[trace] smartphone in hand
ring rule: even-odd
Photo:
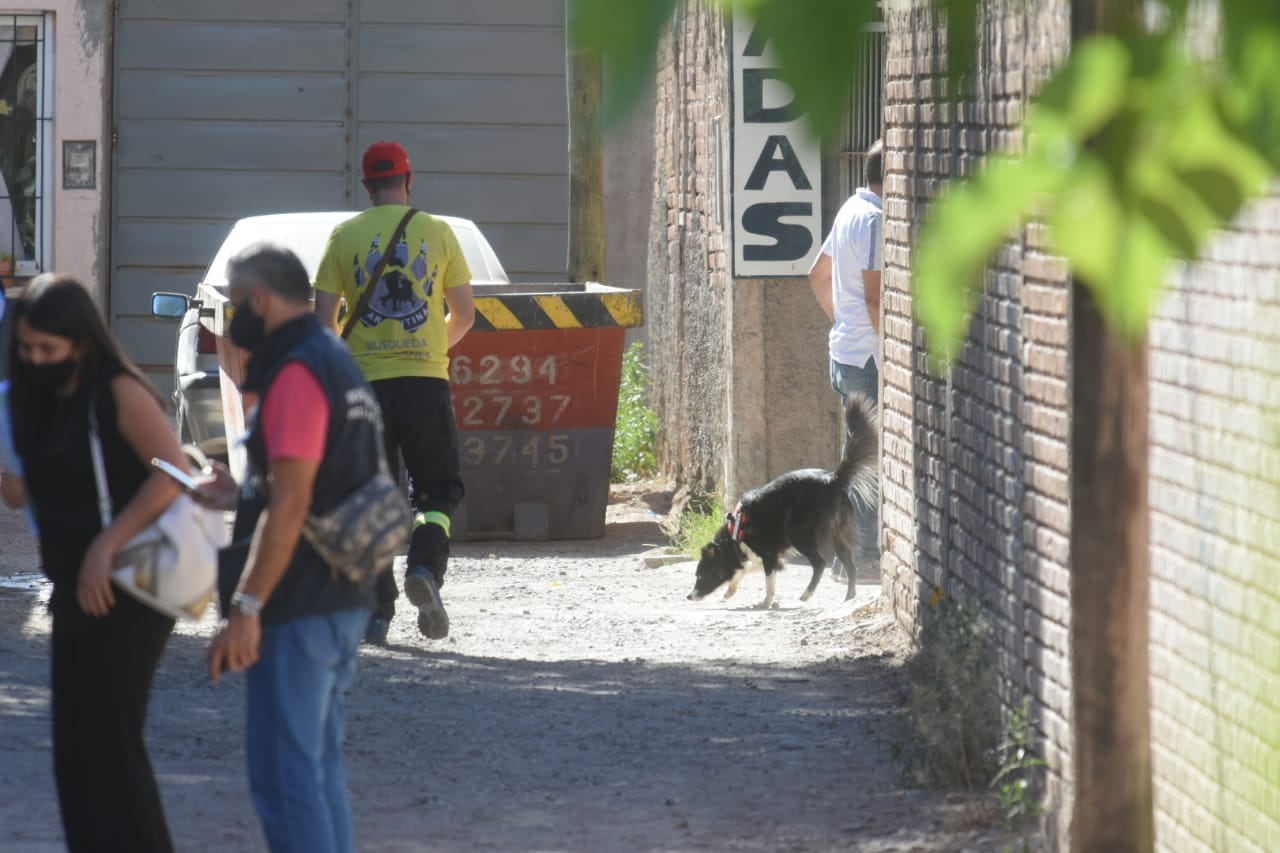
[[[152,458],[151,465],[158,470],[172,478],[176,482],[188,493],[194,495],[199,495],[199,484],[190,474],[165,460],[158,458]]]

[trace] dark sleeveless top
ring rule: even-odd
[[[39,530],[43,570],[54,583],[53,603],[56,608],[62,600],[74,600],[76,582],[81,562],[93,540],[102,529],[89,442],[89,405],[95,405],[114,516],[123,510],[151,473],[148,466],[131,448],[119,430],[117,409],[110,381],[122,372],[117,369],[105,371],[67,398],[51,396],[39,402],[33,414],[35,428],[18,437],[17,451],[23,462],[26,488]]]

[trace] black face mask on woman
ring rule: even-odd
[[[69,357],[58,362],[48,363],[38,365],[24,361],[22,365],[23,378],[30,387],[38,392],[53,393],[64,387],[75,375],[78,365],[77,359]]]
[[[227,329],[228,338],[236,346],[246,350],[252,352],[260,345],[266,336],[265,320],[261,315],[254,311],[247,299],[236,307]]]

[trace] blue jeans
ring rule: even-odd
[[[355,609],[263,626],[260,659],[247,673],[247,730],[246,745],[251,795],[272,853],[348,853],[355,850],[342,749],[345,716],[343,693],[354,681],[355,658],[370,614],[364,609]]]
[[[858,532],[858,540],[855,558],[859,567],[879,567],[880,552],[879,500],[878,491],[871,506],[851,492],[850,497],[854,507],[854,517]],[[842,406],[847,402],[848,394],[860,393],[878,404],[878,371],[874,358],[869,357],[863,367],[856,367],[831,361],[830,376],[833,389],[840,395]]]

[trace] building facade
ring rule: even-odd
[[[886,150],[882,400],[882,581],[886,602],[905,631],[917,634],[939,596],[978,607],[995,630],[997,680],[1006,709],[1028,697],[1046,760],[1044,826],[1050,849],[1070,850],[1076,806],[1076,761],[1106,738],[1077,724],[1073,616],[1092,604],[1072,593],[1072,280],[1066,263],[1053,255],[1045,229],[1033,223],[1015,235],[993,259],[968,338],[951,368],[939,374],[929,366],[923,335],[913,318],[911,270],[914,241],[931,199],[948,181],[970,174],[988,152],[1020,150],[1022,118],[1040,85],[1070,50],[1070,3],[985,3],[979,25],[978,68],[959,102],[945,97],[946,31],[924,0],[884,2],[887,45],[883,89]],[[1199,261],[1174,271],[1149,329],[1149,675],[1149,711],[1156,848],[1165,851],[1280,850],[1280,574],[1275,568],[1280,522],[1275,320],[1280,316],[1280,194],[1254,204],[1210,244]],[[655,382],[666,470],[730,498],[793,466],[831,464],[839,448],[816,440],[836,433],[834,403],[825,382],[825,324],[803,279],[736,279],[730,261],[737,248],[715,195],[724,184],[716,145],[738,88],[731,25],[712,4],[688,0],[673,25],[659,62],[656,188],[649,281]],[[848,191],[828,173],[827,209]]]
[[[232,223],[245,215],[305,210],[356,209],[368,204],[359,180],[359,156],[369,142],[390,137],[405,143],[415,166],[414,200],[426,209],[476,220],[515,281],[555,281],[564,278],[568,204],[564,8],[563,0],[500,0],[463,4],[439,0],[283,0],[277,2],[166,0],[21,0],[0,8],[0,249],[16,256],[16,282],[51,268],[76,275],[96,289],[128,351],[163,389],[171,386],[175,325],[150,316],[150,294],[162,290],[191,293]],[[613,188],[620,199],[627,196],[626,178]]]

